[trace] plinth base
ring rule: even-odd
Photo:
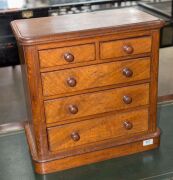
[[[37,157],[34,143],[31,134],[30,130],[29,125],[26,124],[25,127],[26,134],[28,142],[34,165],[36,173],[41,174],[46,174],[64,170],[89,164],[106,160],[114,158],[128,155],[153,149],[158,147],[160,143],[160,132],[159,128],[155,133],[151,133],[146,135],[144,135],[141,137],[133,138],[133,142],[131,141],[130,143],[126,144],[118,145],[114,147],[104,149],[96,151],[69,157],[64,158],[60,159],[43,160],[39,160]]]

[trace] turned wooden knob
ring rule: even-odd
[[[75,105],[69,105],[68,109],[71,114],[77,114],[78,112],[78,107]]]
[[[124,128],[128,130],[131,130],[133,128],[133,124],[131,122],[127,121],[126,120],[123,124]]]
[[[74,56],[70,53],[65,53],[64,55],[64,59],[68,62],[73,62],[74,60]]]
[[[124,45],[123,48],[124,52],[128,54],[132,54],[134,50],[132,46],[130,45]]]
[[[124,95],[126,96],[123,96],[123,99],[124,103],[128,104],[132,103],[132,97],[128,96]]]
[[[132,70],[128,68],[124,68],[123,71],[123,75],[127,77],[132,77],[133,75],[133,71]]]
[[[67,79],[67,84],[71,87],[75,87],[77,83],[76,79],[72,77],[71,77]]]
[[[79,141],[80,139],[80,135],[76,132],[72,132],[71,137],[74,141]]]

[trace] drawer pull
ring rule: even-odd
[[[123,99],[124,103],[129,104],[133,103],[132,102],[132,97],[128,96],[124,95],[126,96],[123,96]]]
[[[74,141],[79,141],[80,140],[80,136],[77,132],[73,132],[71,135],[71,137],[73,140]]]
[[[73,62],[74,60],[74,56],[70,53],[65,53],[64,55],[64,59],[68,62]]]
[[[75,87],[77,83],[76,79],[71,77],[67,79],[67,84],[71,87]]]
[[[127,77],[132,77],[133,75],[133,71],[132,70],[128,68],[124,68],[123,71],[123,75]]]
[[[132,54],[134,51],[133,47],[130,45],[124,45],[123,48],[124,52],[128,54]]]
[[[69,105],[68,109],[71,114],[77,114],[78,112],[78,107],[75,105]]]
[[[131,122],[127,121],[126,120],[123,124],[125,129],[130,130],[133,128],[133,124]]]

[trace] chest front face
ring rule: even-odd
[[[102,27],[92,28],[75,32],[71,31],[61,34],[57,37],[50,34],[37,40],[30,39],[19,46],[23,63],[23,73],[26,82],[29,116],[28,114],[29,122],[26,126],[27,137],[29,142],[37,173],[47,173],[79,166],[90,163],[152,149],[159,145],[159,132],[156,123],[157,87],[158,65],[159,33],[161,22],[155,19],[146,21],[147,15],[145,15],[143,20],[137,17],[141,12],[135,14],[136,19],[141,22],[137,25],[130,20],[131,24],[125,26],[118,21],[120,25],[113,28],[106,24],[111,24],[110,20]],[[144,147],[142,142],[148,139],[153,139],[153,143]],[[89,22],[88,27],[94,27],[93,22]],[[61,21],[61,28],[67,23]],[[124,16],[125,11],[121,11],[120,15]],[[95,23],[96,15],[92,15]],[[77,27],[71,27],[68,29],[73,29]]]

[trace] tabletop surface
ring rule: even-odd
[[[173,112],[172,114],[173,107],[173,103],[169,104],[165,104],[159,105],[158,110],[158,124],[161,129],[161,143],[160,147],[154,150],[144,152],[118,158],[108,160],[80,167],[67,170],[46,175],[39,175],[34,173],[28,148],[27,143],[24,132],[19,132],[8,134],[4,134],[0,135],[0,176],[0,180],[145,180],[169,180],[173,179],[173,139],[172,141],[173,133],[172,129],[173,125]]]

